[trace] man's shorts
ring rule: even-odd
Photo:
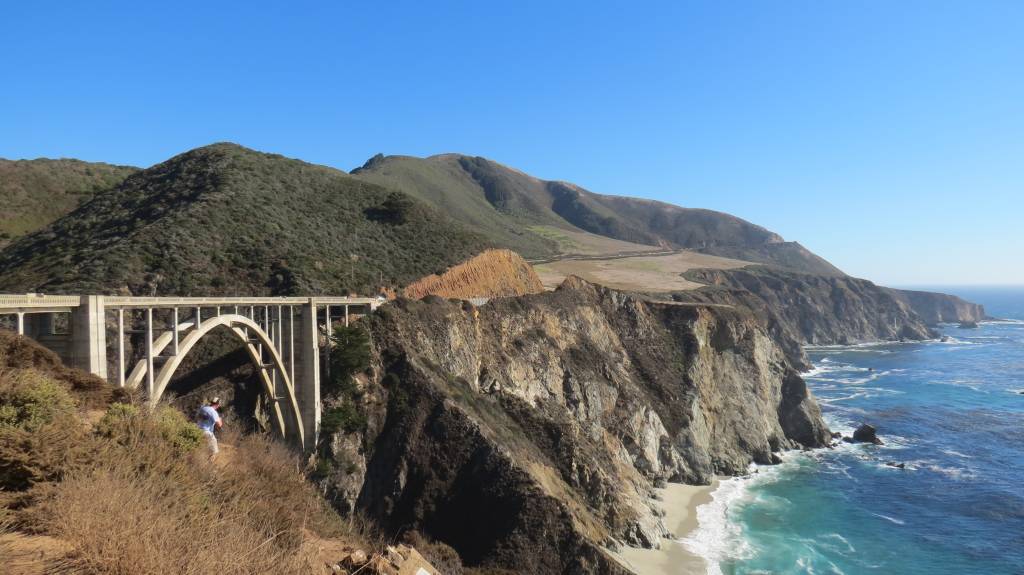
[[[212,455],[216,455],[219,451],[218,442],[213,432],[212,431],[202,430],[207,439],[209,448]]]

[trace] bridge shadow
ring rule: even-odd
[[[184,361],[165,392],[170,403],[191,417],[204,402],[215,396],[223,399],[221,413],[227,427],[245,433],[272,432],[271,415],[258,373],[243,345],[226,330],[217,329],[199,341]]]

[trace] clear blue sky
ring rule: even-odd
[[[67,157],[147,166],[196,146],[223,140],[350,170],[375,153],[425,155],[453,151],[485,156],[545,178],[570,180],[597,192],[647,197],[734,213],[801,242],[851,274],[890,284],[1024,283],[1024,1],[815,1],[616,3],[586,2],[173,2],[157,8],[146,2],[3,2],[0,41],[4,62],[0,95],[0,158]]]

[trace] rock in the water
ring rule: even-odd
[[[886,465],[892,467],[901,469],[905,469],[906,468],[906,464],[902,462],[896,463],[898,462],[896,462],[891,461],[886,463]]]
[[[977,322],[970,320],[966,320],[959,323],[959,329],[975,329],[979,327]]]
[[[836,431],[831,433],[831,438],[837,440],[842,438],[842,436],[841,432]]]
[[[771,464],[776,465],[781,464],[783,461],[781,457],[776,453],[772,453],[771,456]]]
[[[876,445],[882,445],[883,443],[881,439],[877,437],[876,429],[871,424],[863,423],[855,430],[852,438],[854,442],[872,443]]]

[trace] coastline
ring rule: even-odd
[[[663,489],[656,490],[661,497],[661,505],[666,514],[663,519],[665,526],[674,534],[674,539],[664,538],[660,549],[647,549],[624,547],[616,552],[608,551],[618,562],[638,575],[704,575],[707,571],[707,563],[704,558],[691,552],[681,543],[681,539],[692,533],[698,527],[697,508],[712,501],[712,496],[720,481],[716,479],[708,486],[695,485],[669,484]]]

